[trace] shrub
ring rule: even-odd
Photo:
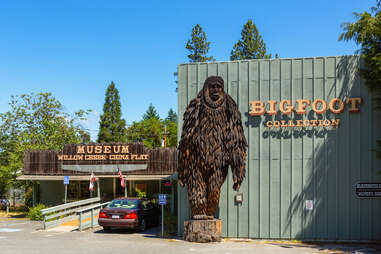
[[[42,204],[39,204],[34,207],[31,207],[28,212],[27,217],[32,220],[42,221],[43,220],[43,216],[41,212],[41,210],[46,208],[46,206]]]

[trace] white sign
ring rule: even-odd
[[[313,200],[306,200],[306,210],[313,210]]]

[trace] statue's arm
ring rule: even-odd
[[[196,122],[198,116],[197,99],[193,99],[187,107],[183,117],[183,124],[181,138],[178,148],[178,180],[180,185],[183,186],[187,183],[190,173],[190,169],[192,168],[192,164],[195,160],[194,155],[194,151],[192,151],[192,143],[193,145],[192,139],[196,137],[193,136]]]
[[[230,147],[229,152],[230,150],[230,164],[232,172],[233,180],[234,183],[233,188],[234,190],[238,191],[243,180],[245,176],[246,156],[246,152],[247,144],[243,129],[241,118],[241,113],[240,113],[236,104],[230,97],[227,103],[231,104],[228,107],[228,114],[230,115],[231,127],[231,133],[228,134],[228,143]]]

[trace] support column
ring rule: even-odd
[[[116,179],[114,176],[113,181],[113,197],[115,200],[116,196]]]
[[[101,198],[100,197],[100,178],[98,178],[97,182],[96,180],[97,184],[97,197]]]
[[[128,188],[129,186],[129,190],[130,196],[133,196],[132,189],[132,181],[130,180],[128,181],[129,185]]]
[[[37,197],[36,199],[37,193],[37,189],[36,182],[34,181],[32,181],[32,185],[33,197],[33,204],[32,202],[33,207],[36,206],[36,201]]]
[[[124,196],[127,197],[127,182],[128,181],[124,180]]]
[[[175,201],[174,196],[174,187],[171,183],[171,194],[170,209],[171,215],[174,215],[174,199]]]

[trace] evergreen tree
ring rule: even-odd
[[[143,117],[143,120],[147,120],[153,118],[160,119],[160,117],[156,110],[152,104],[153,103],[151,103],[148,108],[146,112],[144,113],[142,117]]]
[[[206,35],[202,28],[198,23],[192,30],[191,39],[189,39],[186,45],[186,50],[187,48],[190,52],[191,53],[187,56],[190,60],[190,62],[199,62],[214,61],[214,58],[211,56],[207,57],[206,55],[208,52],[210,48],[210,42],[207,41]]]
[[[260,35],[256,26],[250,18],[243,27],[241,34],[241,40],[234,44],[231,54],[230,60],[237,60],[258,59],[271,58],[271,54],[266,54],[266,46],[263,40],[261,35]]]
[[[100,126],[99,131],[98,138],[97,142],[101,143],[104,142],[126,142],[127,138],[126,137],[126,124],[124,119],[121,119],[121,108],[119,94],[118,90],[115,86],[114,82],[111,82],[106,91],[105,101],[103,109],[103,114],[100,118]]]
[[[170,109],[168,113],[168,117],[166,119],[169,121],[177,123],[177,115],[175,111],[171,108]]]

